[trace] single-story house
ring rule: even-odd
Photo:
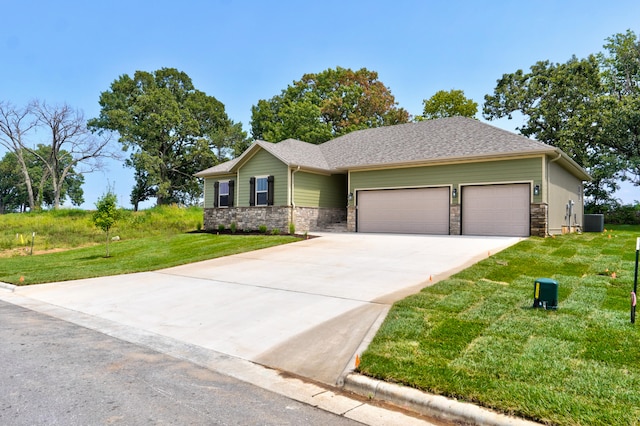
[[[199,172],[196,176],[204,178],[204,229],[216,229],[220,224],[229,227],[233,221],[238,229],[257,229],[261,226],[286,232],[293,223],[297,232],[320,230],[335,222],[346,222],[347,231],[458,235],[543,236],[569,231],[583,224],[583,181],[591,179],[585,170],[560,149],[469,118],[453,117],[356,131],[318,145],[290,139],[277,143],[255,141],[240,157]]]

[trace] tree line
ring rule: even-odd
[[[396,102],[391,90],[380,81],[376,72],[364,68],[355,71],[338,67],[317,73],[306,74],[269,99],[261,99],[251,109],[250,136],[226,114],[224,105],[214,97],[196,89],[187,74],[174,68],[163,68],[154,72],[138,71],[132,76],[122,75],[99,97],[100,115],[85,122],[81,114],[66,105],[55,107],[37,101],[22,109],[0,102],[0,143],[9,150],[0,164],[0,211],[40,207],[44,204],[57,207],[66,196],[75,204],[81,203],[83,174],[100,165],[98,159],[115,155],[107,144],[113,134],[128,157],[123,163],[134,170],[135,182],[129,199],[136,209],[141,201],[155,198],[158,204],[181,203],[196,204],[202,196],[201,183],[193,177],[193,173],[239,156],[256,138],[275,143],[290,137],[318,144],[355,130],[460,115],[474,118],[478,112],[478,104],[465,96],[462,90],[441,90],[423,101],[423,114],[413,116]],[[640,40],[631,30],[608,38],[603,51],[581,59],[572,56],[566,63],[536,62],[528,71],[518,70],[498,78],[493,94],[485,95],[482,114],[485,119],[492,120],[519,114],[526,123],[517,129],[521,134],[561,148],[592,175],[594,180],[587,184],[585,194],[592,206],[615,204],[611,195],[620,180],[629,180],[640,186]],[[28,137],[37,127],[50,130],[50,143],[33,146]]]
[[[0,212],[32,210],[46,205],[57,208],[67,196],[75,206],[83,202],[83,192],[81,187],[84,181],[84,174],[100,166],[100,159],[110,154],[107,150],[108,138],[98,138],[88,130],[82,112],[74,109],[67,104],[52,105],[36,100],[23,107],[17,107],[7,102],[0,102],[0,143],[7,151],[0,163]],[[34,143],[37,132],[46,135],[37,139],[47,143]]]

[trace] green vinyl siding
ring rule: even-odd
[[[350,192],[361,189],[395,188],[428,186],[451,185],[456,188],[461,184],[479,184],[525,182],[532,182],[540,185],[542,181],[542,157],[533,157],[533,158],[454,164],[361,171],[354,171],[350,173]],[[535,198],[533,202],[540,202]]]
[[[329,176],[299,171],[293,173],[294,189],[294,202],[297,207],[346,207],[347,203],[346,180],[346,175],[331,175]]]
[[[242,165],[238,171],[238,181],[236,184],[236,205],[240,207],[249,207],[249,184],[250,178],[258,176],[263,177],[274,175],[274,206],[284,206],[288,205],[288,166],[266,151],[260,148],[247,162]]]
[[[575,219],[582,226],[584,202],[582,198],[582,181],[573,175],[556,163],[550,162],[548,165],[548,178],[549,182],[547,192],[543,191],[544,195],[548,195],[548,228],[550,233],[556,234],[561,233],[563,225],[569,225],[566,215],[567,213],[567,205],[570,200],[574,202],[572,212],[576,217],[571,216],[572,225]]]
[[[230,174],[228,175],[223,175],[212,177],[206,177],[204,180],[204,208],[214,208],[214,199],[215,195],[214,186],[215,182],[222,181],[228,181],[237,179],[235,174]],[[238,200],[235,196],[234,203]]]

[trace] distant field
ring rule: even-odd
[[[105,234],[93,226],[90,212],[79,210],[64,210],[23,214],[0,215],[0,281],[20,285],[41,283],[154,270],[258,249],[296,241],[297,237],[286,235],[244,235],[241,231],[233,235],[220,235],[192,232],[201,228],[203,213],[201,208],[161,207],[138,212],[125,211],[110,235],[119,237],[117,241],[110,242],[109,257],[105,257]],[[35,235],[32,256],[31,239],[34,231]]]

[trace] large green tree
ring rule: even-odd
[[[603,129],[602,143],[621,156],[626,161],[625,177],[633,181],[635,185],[640,185],[640,39],[633,31],[629,30],[625,33],[620,33],[608,38],[604,47],[606,51],[598,55],[601,65],[604,85],[606,89],[606,95],[599,99],[599,108],[602,113],[600,120],[597,124]]]
[[[529,72],[518,70],[499,79],[492,95],[486,95],[483,110],[484,117],[490,120],[520,114],[525,122],[518,129],[522,134],[559,147],[590,172],[594,180],[586,186],[586,194],[594,204],[607,203],[613,191],[618,188],[618,179],[635,176],[634,183],[639,184],[637,169],[639,154],[638,136],[640,132],[640,104],[637,91],[640,80],[638,76],[638,40],[631,31],[608,39],[607,54],[591,55],[583,59],[572,57],[565,63],[538,62],[531,67]]]
[[[267,100],[260,100],[252,109],[251,129],[253,138],[274,142],[278,142],[288,138],[294,138],[316,144],[324,142],[330,139],[356,130],[395,124],[404,123],[409,120],[409,113],[402,108],[398,108],[390,89],[378,80],[378,74],[365,68],[356,71],[338,67],[317,73],[305,74],[299,81],[295,81],[279,94]]]
[[[16,211],[26,204],[24,201],[26,199],[25,192],[23,188],[23,177],[17,160],[14,154],[7,152],[0,162],[0,214]]]
[[[64,179],[55,185],[49,166],[43,163],[42,158],[50,158],[52,149],[50,145],[39,144],[35,149],[23,150],[21,157],[26,165],[28,174],[33,184],[33,192],[35,203],[35,208],[40,208],[44,206],[55,207],[68,198],[73,205],[78,206],[84,202],[84,194],[82,187],[84,180],[84,176],[76,172],[72,163],[70,153],[64,150],[59,151],[60,161],[57,165],[58,169],[54,176],[61,176],[64,172]],[[23,174],[19,165],[18,156],[12,152],[6,152],[0,163],[0,213],[12,211],[22,211],[29,207],[33,208],[30,203]]]
[[[443,118],[447,117],[460,116],[472,118],[478,113],[478,104],[464,95],[464,91],[453,89],[449,91],[441,90],[435,93],[431,98],[423,100],[423,116],[416,116],[416,120],[425,120]]]
[[[89,120],[89,127],[96,131],[117,131],[123,149],[131,154],[124,164],[135,169],[136,184],[131,193],[132,204],[137,207],[138,203],[154,196],[159,204],[178,203],[194,203],[202,194],[201,184],[192,174],[230,157],[234,152],[235,144],[246,144],[246,134],[227,117],[223,104],[215,98],[195,89],[189,75],[174,68],[163,68],[154,72],[136,71],[133,77],[123,75],[113,82],[109,90],[102,92],[99,101],[101,108],[99,117]],[[226,138],[220,138],[221,134],[232,135]],[[221,154],[225,158],[219,158],[215,153]]]

